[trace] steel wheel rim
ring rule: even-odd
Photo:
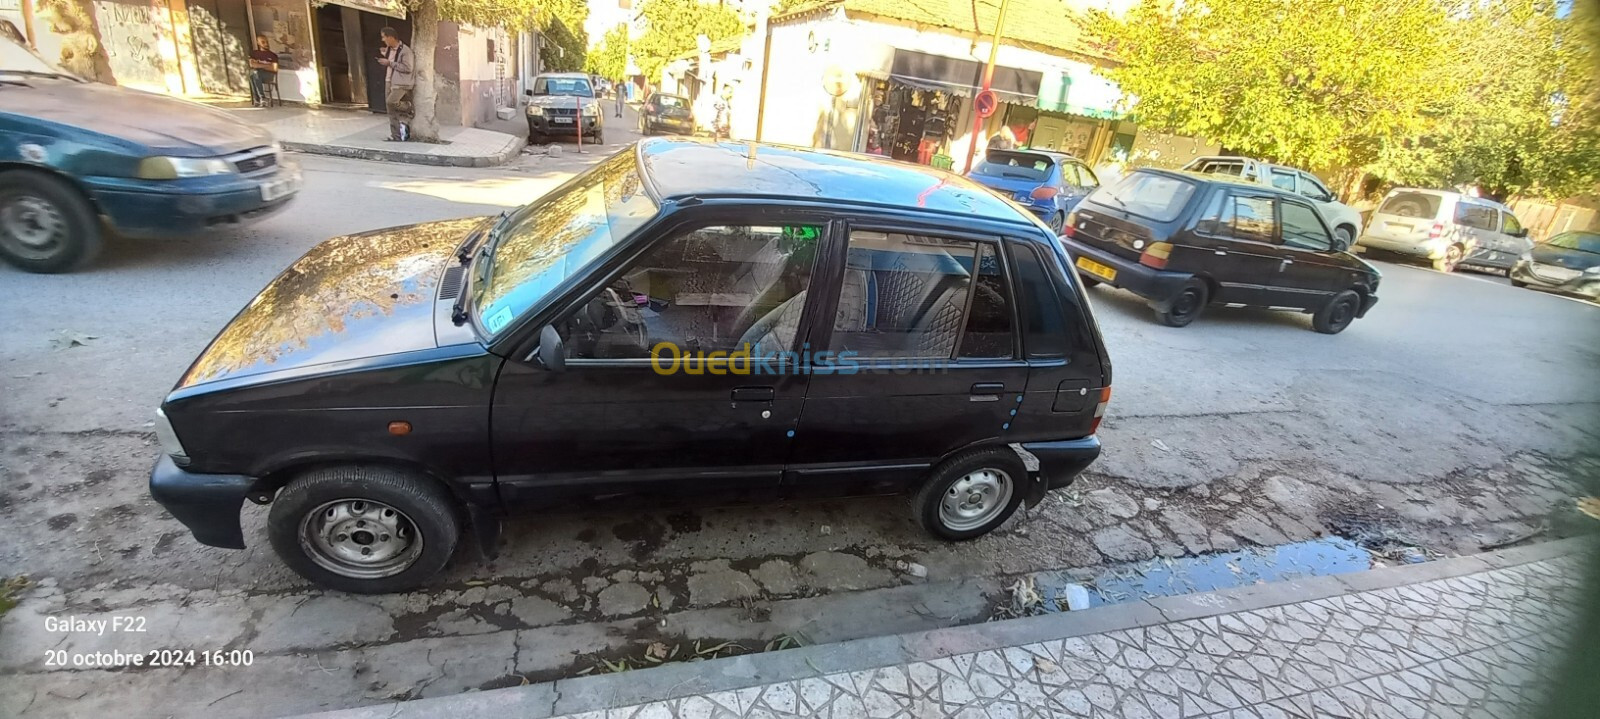
[[[365,499],[348,498],[326,502],[304,516],[300,528],[300,544],[307,556],[320,567],[341,576],[359,579],[376,579],[400,574],[416,562],[423,548],[423,539],[414,522],[404,513],[386,504]]]
[[[1174,303],[1172,314],[1177,317],[1186,317],[1193,313],[1199,304],[1199,295],[1197,291],[1190,289],[1183,292]]]
[[[1448,266],[1454,267],[1460,262],[1464,255],[1463,251],[1459,247],[1451,245],[1446,251],[1445,261]]]
[[[1330,318],[1330,325],[1335,328],[1341,328],[1349,323],[1353,318],[1354,313],[1353,302],[1348,299],[1344,299],[1335,304],[1332,310]]]
[[[941,524],[953,531],[968,531],[982,527],[1001,514],[1009,504],[1013,490],[1013,484],[1009,475],[1000,469],[985,468],[971,472],[956,480],[945,492],[940,504],[939,516]]]
[[[67,233],[67,223],[59,208],[47,199],[30,194],[19,194],[0,205],[0,240],[14,254],[28,259],[41,260],[50,258],[62,245]]]

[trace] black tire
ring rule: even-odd
[[[604,144],[604,137],[603,132],[597,132],[592,135],[592,142],[595,144]]]
[[[1030,481],[1025,467],[1014,451],[1004,448],[969,451],[948,459],[934,468],[917,492],[910,499],[910,511],[919,524],[932,535],[949,541],[965,541],[984,535],[1005,523],[1021,503]],[[960,523],[961,519],[941,511],[947,497],[954,497],[960,482],[985,471],[1009,485],[1009,495],[1002,497],[1000,492],[977,492],[988,485],[968,483],[975,493],[985,494],[994,505],[994,509],[969,519],[973,523],[969,526]],[[968,502],[963,501],[960,506],[968,506]]]
[[[432,479],[392,468],[355,465],[312,470],[291,481],[273,500],[268,520],[269,541],[282,561],[298,574],[321,587],[353,593],[377,594],[407,591],[420,586],[445,567],[453,555],[461,533],[460,513],[449,494]],[[313,523],[333,516],[336,509],[346,518],[329,528],[330,533],[362,523],[361,517],[373,517],[371,526],[338,535],[340,547],[376,547],[383,551],[385,544],[394,540],[410,548],[404,538],[410,533],[412,543],[420,540],[420,548],[402,552],[394,567],[376,569],[391,572],[382,576],[352,576],[366,570],[356,564],[330,557],[330,552],[315,548]],[[399,517],[384,515],[383,509],[397,510]],[[388,526],[396,527],[392,534],[379,534]],[[348,567],[344,571],[333,569],[330,565]],[[359,540],[365,530],[366,541]]]
[[[1060,236],[1063,232],[1065,221],[1065,215],[1061,212],[1056,212],[1047,224],[1055,235]]]
[[[1455,271],[1465,255],[1465,250],[1460,244],[1453,244],[1447,248],[1445,257],[1432,261],[1432,265],[1435,270],[1441,272],[1450,273]]]
[[[1346,290],[1338,293],[1314,313],[1312,327],[1317,332],[1330,335],[1340,333],[1353,322],[1361,305],[1361,298],[1355,291]]]
[[[1156,309],[1156,318],[1169,327],[1184,327],[1190,324],[1201,315],[1209,299],[1209,287],[1200,279],[1190,279],[1183,284],[1172,301],[1168,310]]]
[[[1342,225],[1336,228],[1335,232],[1338,239],[1342,244],[1341,251],[1350,251],[1355,245],[1355,237],[1353,229],[1348,226]]]
[[[1516,288],[1525,288],[1528,286],[1527,283],[1516,279],[1508,273],[1508,277],[1512,286]]]
[[[26,271],[38,273],[62,273],[84,266],[97,256],[103,244],[103,233],[98,214],[85,196],[69,183],[55,176],[31,170],[0,171],[0,259]]]
[[[1098,286],[1102,281],[1097,278],[1079,273],[1079,278],[1083,285],[1087,288]]]

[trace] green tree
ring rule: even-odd
[[[573,18],[577,22],[568,26],[581,28],[588,8],[581,0],[406,0],[413,28],[412,43],[415,58],[416,87],[413,97],[415,113],[411,128],[412,136],[419,141],[437,142],[439,138],[439,124],[436,116],[437,88],[434,55],[437,45],[437,27],[440,20],[447,20],[483,27],[502,27],[512,33],[535,29],[548,29],[558,18],[564,23]],[[575,65],[581,68],[583,40],[578,38]]]
[[[713,41],[743,35],[747,29],[742,19],[731,9],[722,5],[714,5],[696,0],[645,0],[639,11],[645,22],[645,30],[632,48],[636,63],[649,82],[659,82],[661,70],[673,59],[695,50],[698,35],[706,35]]]
[[[627,60],[630,49],[629,28],[625,25],[619,25],[604,33],[601,42],[587,56],[586,72],[617,80],[623,78],[626,72]]]
[[[544,31],[540,57],[542,66],[552,72],[570,72],[582,70],[586,63],[587,34],[583,27],[588,13],[587,5],[576,0],[556,0],[550,3],[555,22],[548,23]]]
[[[1373,162],[1387,143],[1422,130],[1426,112],[1451,91],[1445,62],[1450,52],[1442,31],[1446,17],[1443,0],[1193,0],[1179,4],[1163,0],[1144,0],[1121,17],[1092,11],[1087,34],[1121,64],[1103,72],[1136,100],[1131,113],[1144,126],[1210,139],[1236,151],[1315,169],[1357,167]]]

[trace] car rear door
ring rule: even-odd
[[[927,467],[951,450],[1002,436],[1009,427],[1027,382],[1029,366],[1020,354],[1009,269],[998,237],[863,218],[848,224],[838,289],[817,315],[835,319],[813,323],[809,385],[786,478],[804,488],[843,485],[850,488],[893,489],[922,476]]]
[[[1266,283],[1264,293],[1268,306],[1301,309],[1321,307],[1331,295],[1346,286],[1346,269],[1332,257],[1333,236],[1323,217],[1310,203],[1292,198],[1280,198],[1279,205],[1280,244],[1276,248],[1279,261]]]
[[[1189,230],[1178,235],[1168,268],[1209,277],[1216,284],[1216,295],[1210,299],[1214,302],[1238,305],[1261,305],[1267,302],[1263,290],[1281,258],[1276,251],[1278,232],[1276,216],[1276,196],[1270,191],[1232,185],[1214,187],[1202,211]]]

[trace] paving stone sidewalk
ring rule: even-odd
[[[1546,690],[1540,677],[1563,655],[1567,629],[1575,623],[1582,558],[1568,552],[1593,551],[1593,545],[1567,540],[1491,555],[1143,602],[899,637],[887,650],[918,659],[883,666],[884,641],[871,640],[597,677],[333,713],[340,718],[418,716],[563,716],[572,719],[749,719],[777,717],[998,719],[1016,717],[1523,717]],[[739,684],[744,685],[699,693],[697,686]]]
[[[389,129],[387,116],[358,110],[314,109],[299,107],[258,108],[242,107],[226,110],[236,117],[266,129],[288,149],[317,154],[428,165],[482,167],[502,164],[518,156],[526,143],[524,137],[495,131],[457,126],[441,126],[441,144],[414,142],[388,142]]]

